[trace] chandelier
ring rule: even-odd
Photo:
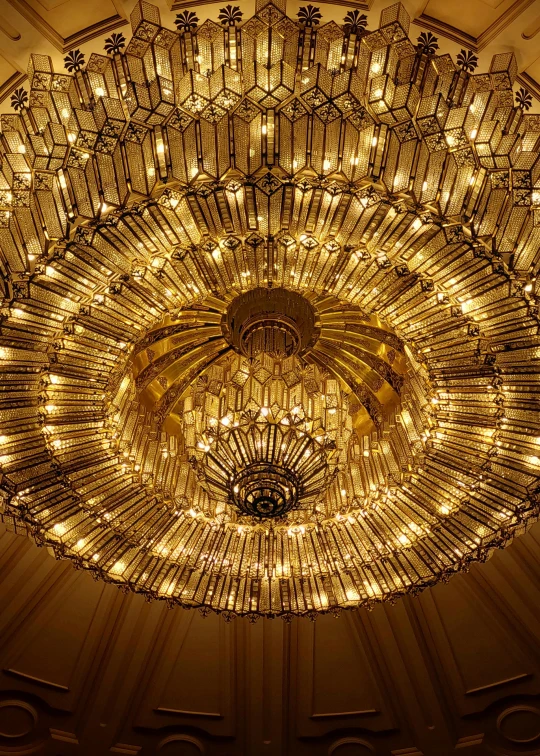
[[[454,61],[428,32],[411,42],[408,15],[400,3],[385,9],[374,31],[357,9],[346,14],[343,25],[323,22],[319,9],[309,5],[290,18],[282,1],[258,0],[252,19],[231,5],[203,24],[189,9],[177,14],[175,30],[162,27],[157,7],[139,1],[131,15],[132,38],[114,34],[106,41],[105,54],[70,52],[60,74],[46,56],[31,55],[27,87],[12,94],[13,113],[0,116],[0,253],[3,277],[0,341],[0,515],[6,524],[104,580],[173,604],[234,615],[291,617],[356,607],[418,591],[482,561],[537,519],[540,511],[539,331],[536,279],[540,258],[540,116],[528,113],[532,99],[526,91],[512,92],[518,69],[513,53],[495,55],[488,73],[476,73],[477,57],[463,50]]]

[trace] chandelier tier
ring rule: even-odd
[[[248,428],[234,427],[214,439],[216,443],[206,454],[205,464],[209,470],[208,479],[211,487],[218,496],[222,495],[243,514],[260,518],[279,517],[323,494],[327,486],[327,463],[325,451],[328,446],[324,441],[317,442],[310,434],[269,422],[254,423]]]
[[[459,66],[424,34],[415,46],[408,38],[409,18],[399,3],[382,11],[380,28],[369,32],[359,11],[348,12],[344,25],[322,22],[319,10],[307,5],[291,20],[283,3],[257,2],[255,16],[242,22],[239,9],[222,10],[221,24],[181,12],[174,31],[161,26],[158,9],[142,1],[133,10],[131,40],[115,35],[106,42],[108,55],[69,53],[65,73],[56,73],[48,57],[31,56],[28,90],[13,94],[14,114],[0,116],[0,243],[4,280],[1,331],[0,480],[2,520],[103,579],[173,604],[253,617],[336,611],[395,597],[434,584],[505,545],[539,515],[540,428],[539,333],[535,286],[540,257],[540,116],[525,113],[530,99],[521,92],[514,107],[515,58],[510,52],[494,57],[489,73],[475,73],[467,55]]]
[[[248,464],[237,474],[232,478],[233,492],[233,501],[239,509],[247,514],[262,518],[277,517],[285,514],[296,506],[301,493],[303,484],[291,467],[287,459],[285,467],[274,463],[270,463],[265,460],[261,463],[254,462]]]
[[[190,461],[202,485],[216,501],[218,519],[230,519],[234,512],[224,511],[222,504],[225,500],[243,514],[258,517],[278,517],[294,509],[302,509],[308,518],[323,511],[328,487],[341,468],[345,468],[352,429],[351,413],[359,404],[350,405],[338,381],[323,373],[314,366],[298,362],[292,357],[277,363],[271,355],[263,355],[255,361],[236,358],[220,362],[200,377],[186,401],[182,403],[183,426],[180,434],[187,447]]]

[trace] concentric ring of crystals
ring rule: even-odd
[[[301,614],[364,604],[431,585],[501,546],[538,516],[539,428],[538,317],[534,294],[539,238],[538,119],[512,107],[515,62],[510,54],[495,57],[489,75],[459,72],[449,56],[431,56],[408,42],[408,16],[399,4],[383,11],[380,29],[363,35],[354,27],[297,25],[277,6],[259,3],[254,17],[235,29],[208,22],[177,33],[160,27],[158,9],[138,4],[133,16],[134,39],[112,58],[96,55],[73,76],[55,74],[47,58],[31,58],[29,109],[1,119],[0,241],[6,278],[2,330],[1,482],[5,520],[105,579],[178,604],[252,615]],[[289,508],[272,524],[240,515],[212,476],[212,446],[287,418],[290,431],[328,437],[321,470],[331,469],[316,500]],[[279,288],[307,299],[315,312],[317,335],[305,352],[279,347],[269,356],[260,345],[273,339],[271,323],[250,356],[239,355],[224,336],[223,321],[233,300],[257,289]]]

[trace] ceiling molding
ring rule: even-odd
[[[492,24],[477,38],[478,47],[478,51],[483,50],[491,42],[516,18],[537,0],[516,0],[516,2],[512,5]]]
[[[344,6],[350,9],[370,10],[375,0],[367,0],[363,3],[362,0],[320,0],[321,4]],[[189,9],[194,7],[194,5],[199,6],[211,4],[215,4],[217,0],[199,0],[195,3],[190,0],[175,0],[171,6],[171,11],[183,9]]]
[[[426,14],[422,14],[414,19],[413,23],[420,27],[436,33],[441,36],[454,42],[461,44],[475,52],[478,52],[478,42],[477,38],[470,35],[457,28]]]
[[[184,9],[191,9],[195,5],[198,7],[204,5],[215,4],[216,0],[199,0],[195,3],[188,0],[175,0],[171,6],[171,11],[179,10]]]
[[[485,30],[479,37],[475,37],[453,26],[426,14],[422,14],[413,21],[415,25],[432,32],[442,37],[458,44],[476,53],[480,52],[485,48],[518,16],[536,0],[519,0],[502,14],[500,18]],[[540,84],[525,71],[517,75],[517,82],[531,92],[536,99],[540,100]]]
[[[522,673],[506,679],[499,680],[488,684],[473,688],[465,691],[465,695],[473,695],[506,685],[513,682],[517,682],[526,678],[530,677],[530,673]]]
[[[524,72],[517,75],[517,82],[522,86],[531,92],[536,99],[540,100],[540,84],[534,79],[526,72]]]
[[[218,712],[211,712],[193,711],[169,708],[161,707],[157,707],[153,710],[158,713],[165,714],[180,715],[190,717],[197,717],[217,719],[222,719],[223,715]]]
[[[470,746],[482,745],[484,740],[484,733],[462,737],[457,741],[455,746],[456,750],[458,749],[472,747]]]
[[[369,715],[377,714],[379,712],[375,709],[364,709],[366,710],[349,711],[322,713],[311,714],[311,719],[326,719],[344,717],[353,717]]]
[[[109,32],[122,27],[128,24],[128,20],[117,14],[97,23],[91,25],[64,39],[64,46],[62,52],[67,52],[79,45],[82,45],[94,38],[101,36]]]
[[[345,6],[349,9],[371,10],[375,0],[368,0],[365,2],[358,1],[340,0],[320,0],[321,4],[337,5],[341,6]]]
[[[69,691],[69,687],[62,685],[60,685],[54,682],[36,677],[10,668],[2,670],[7,674],[22,679],[27,680],[35,684],[63,691]]]
[[[32,8],[26,0],[8,0],[9,3],[38,31],[59,51],[62,53],[70,51],[75,46],[84,44],[94,38],[127,24],[127,19],[118,13],[94,24],[90,25],[71,35],[66,38],[64,38]]]
[[[437,33],[441,36],[463,45],[474,52],[480,52],[484,49],[516,18],[535,2],[535,0],[517,0],[476,38],[471,35],[443,21],[423,13],[418,17],[414,19],[414,24]]]
[[[55,30],[24,0],[7,0],[11,5],[58,50],[64,52],[63,44],[65,39]]]
[[[51,739],[54,740],[72,744],[77,745],[80,743],[74,733],[65,732],[54,728],[49,729]]]
[[[2,18],[0,21],[0,29],[7,37],[13,41],[19,41],[21,38],[21,33],[16,28],[12,26],[6,18]]]

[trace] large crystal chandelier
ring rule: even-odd
[[[13,93],[13,114],[0,116],[0,243],[4,280],[1,329],[0,510],[4,522],[107,581],[178,605],[253,617],[333,612],[395,597],[434,584],[505,545],[539,515],[540,407],[538,312],[535,289],[540,256],[540,116],[528,114],[530,95],[512,90],[518,68],[511,52],[495,56],[488,73],[475,73],[476,57],[462,50],[455,63],[428,33],[409,41],[409,17],[400,3],[383,10],[379,29],[367,31],[365,15],[351,10],[339,26],[310,4],[289,19],[284,3],[257,0],[255,16],[244,21],[239,8],[224,7],[216,24],[187,10],[176,15],[176,31],[162,27],[157,8],[142,1],[134,7],[130,42],[118,33],[107,40],[106,55],[69,53],[64,73],[55,72],[47,56],[31,56],[28,89]]]

